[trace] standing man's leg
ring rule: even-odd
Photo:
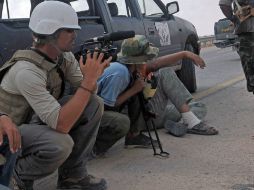
[[[254,34],[253,32],[251,33],[244,33],[239,35],[240,44],[239,51],[239,55],[241,59],[241,62],[244,73],[246,78],[247,84],[247,90],[250,92],[254,92]]]

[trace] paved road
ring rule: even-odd
[[[216,85],[221,83],[232,79],[235,77],[243,74],[240,62],[240,60],[239,56],[236,51],[232,51],[232,49],[230,48],[220,49],[215,47],[212,47],[208,48],[203,48],[201,51],[201,57],[205,60],[207,67],[203,70],[202,70],[196,67],[196,71],[197,83],[198,88],[197,92],[203,91]]]
[[[241,81],[220,90],[200,99],[208,105],[208,113],[206,120],[219,129],[220,134],[216,136],[208,136],[187,135],[182,138],[177,138],[166,134],[164,130],[159,131],[164,149],[170,152],[170,157],[166,159],[155,158],[152,154],[152,150],[148,149],[123,149],[123,140],[113,147],[108,153],[105,158],[97,159],[89,162],[88,169],[91,173],[97,176],[106,178],[108,182],[109,190],[211,190],[249,190],[254,189],[254,141],[251,136],[254,135],[254,130],[253,126],[254,120],[253,114],[254,102],[254,96],[246,91],[245,80],[238,80]],[[232,79],[242,74],[238,56],[229,49],[220,50],[215,48],[208,48],[201,52],[208,65],[206,70],[202,72],[197,71],[199,92]],[[37,190],[54,189],[55,180],[40,181]]]

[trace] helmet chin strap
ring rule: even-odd
[[[56,58],[61,54],[64,52],[64,51],[60,49],[57,45],[56,40],[57,42],[57,35],[52,35],[54,36],[48,36],[45,38],[40,38],[36,36],[33,36],[33,39],[35,43],[35,47],[37,45],[41,46],[41,45],[43,46],[47,44],[48,46],[52,46],[50,47],[55,49],[54,51],[57,53]]]
[[[63,51],[57,46],[55,42],[50,42],[49,44],[54,48],[55,48],[58,54],[58,55],[63,53],[65,51]]]

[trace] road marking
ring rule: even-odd
[[[194,93],[193,94],[194,99],[200,99],[210,95],[218,91],[228,87],[232,85],[245,79],[245,77],[242,73],[242,75],[240,75],[232,79],[216,85],[206,90],[200,92]]]

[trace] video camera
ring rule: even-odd
[[[97,37],[92,38],[85,41],[84,44],[81,45],[81,51],[80,49],[81,54],[83,57],[84,63],[85,63],[88,51],[89,53],[90,51],[91,55],[96,51],[97,51],[100,53],[104,53],[103,61],[111,56],[112,56],[112,61],[116,61],[117,59],[117,47],[113,46],[113,41],[123,40],[129,38],[136,36],[134,31],[117,31],[119,32],[114,32]],[[95,44],[100,44],[100,48],[99,46],[98,49],[90,48],[88,47]]]

